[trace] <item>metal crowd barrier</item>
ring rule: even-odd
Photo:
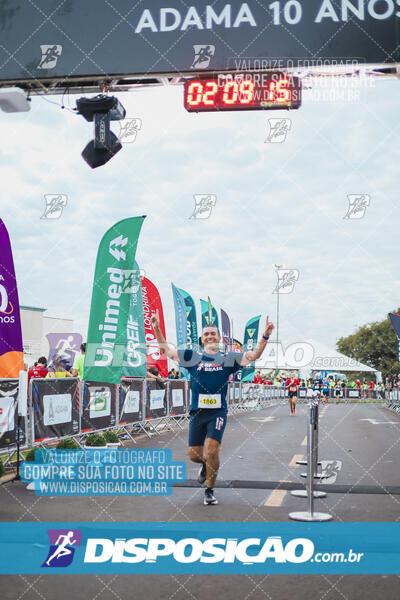
[[[400,390],[396,389],[394,390],[386,390],[384,394],[386,402],[386,408],[387,408],[394,411],[398,413],[400,413]]]
[[[122,379],[120,385],[80,381],[75,378],[32,378],[29,387],[28,416],[19,416],[19,427],[17,412],[19,379],[0,379],[0,454],[15,452],[17,439],[19,435],[20,448],[24,449],[39,445],[56,443],[63,438],[72,437],[81,445],[89,432],[101,432],[112,429],[135,442],[135,435],[141,433],[150,437],[168,429],[182,428],[188,418],[191,396],[190,382],[183,380],[167,380],[161,385],[156,380]],[[232,382],[228,384],[227,401],[230,414],[257,410],[285,402],[289,392],[283,387],[269,386],[244,382]],[[388,407],[400,413],[400,389],[384,393]],[[359,389],[345,388],[345,399],[362,401]],[[298,389],[298,402],[307,401],[307,387]]]

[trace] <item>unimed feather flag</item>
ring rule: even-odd
[[[145,217],[132,217],[120,221],[111,227],[104,235],[99,246],[95,270],[83,377],[87,381],[92,381],[108,383],[119,383],[121,376],[127,337],[127,328],[133,284],[133,273],[135,266],[135,257],[138,240],[142,225]]]
[[[10,241],[8,232],[2,220],[0,218],[0,378],[17,378],[20,371],[24,369],[23,354],[23,348],[20,315],[20,311],[15,273]]]

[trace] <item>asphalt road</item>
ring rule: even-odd
[[[298,406],[297,415],[291,418],[286,404],[229,417],[221,452],[220,485],[215,492],[219,502],[218,506],[203,506],[203,489],[195,482],[198,467],[187,462],[188,487],[175,487],[170,497],[39,497],[27,491],[25,483],[15,482],[0,486],[0,521],[182,521],[277,522],[289,521],[288,513],[306,509],[307,500],[293,497],[286,489],[246,489],[239,482],[295,482],[301,490],[306,481],[299,475],[306,470],[295,462],[305,456],[308,409],[304,404]],[[1,600],[64,600],[75,599],[96,600],[135,598],[177,600],[201,600],[216,596],[221,599],[278,600],[312,598],[316,600],[353,600],[374,598],[378,595],[388,600],[398,600],[400,596],[400,576],[344,576],[222,575],[206,576],[190,575],[99,575],[0,576]],[[315,502],[315,510],[331,514],[335,522],[370,521],[398,521],[400,517],[400,494],[389,493],[399,487],[400,441],[400,417],[380,405],[366,404],[331,404],[320,407],[319,456],[324,470],[331,476],[324,481],[328,496]],[[148,438],[142,436],[135,448],[172,448],[174,460],[186,460],[187,427]],[[233,480],[239,483],[239,487],[225,487]],[[366,485],[372,493],[354,493],[365,490]]]

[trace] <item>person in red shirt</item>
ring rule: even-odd
[[[253,383],[258,384],[262,384],[263,382],[260,372],[261,371],[258,371],[254,379]]]
[[[31,379],[32,378],[45,378],[48,373],[47,365],[47,361],[45,357],[41,356],[38,360],[35,366],[28,370],[28,386]]]
[[[286,388],[288,389],[289,397],[290,412],[291,416],[296,414],[295,413],[296,410],[297,392],[299,384],[300,383],[298,378],[293,378],[293,380],[292,381],[289,377],[286,382]]]

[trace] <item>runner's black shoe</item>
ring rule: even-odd
[[[199,483],[202,484],[205,482],[206,478],[206,463],[203,463],[198,475],[198,479],[197,477]]]
[[[218,500],[215,497],[213,491],[213,489],[209,488],[208,487],[205,491],[204,501],[204,505],[214,505],[218,504]]]

